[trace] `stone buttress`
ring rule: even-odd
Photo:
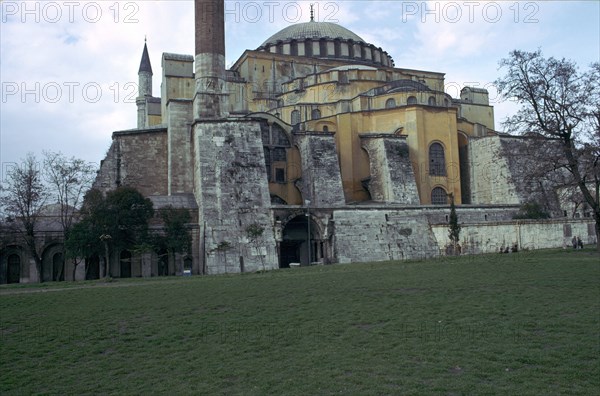
[[[227,101],[226,92],[224,25],[224,0],[195,0],[196,26],[196,91],[193,107],[194,118],[192,139],[194,159],[194,191],[199,209],[200,243],[202,254],[201,260],[202,272],[209,274],[252,271],[278,268],[278,262],[270,209],[270,198],[265,170],[265,161],[259,120],[250,119],[228,118],[225,110]]]

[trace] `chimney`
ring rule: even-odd
[[[195,0],[195,67],[196,89],[194,104],[194,118],[199,119],[215,119],[227,117],[225,109],[225,81],[226,77],[225,64],[225,31],[224,0]]]

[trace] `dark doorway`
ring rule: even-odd
[[[158,254],[158,261],[157,266],[158,276],[167,276],[169,275],[168,260],[168,252],[165,250],[161,250]]]
[[[64,263],[63,254],[60,252],[53,254],[52,262],[52,266],[53,270],[52,275],[52,280],[55,281],[63,281],[65,280],[64,269]]]
[[[128,251],[122,251],[120,255],[120,277],[123,278],[131,278],[132,274],[131,269],[131,261],[132,256],[130,252]]]
[[[7,284],[16,283],[20,283],[20,260],[21,262],[20,256],[16,254],[13,254],[8,257],[7,270]]]
[[[311,247],[310,260],[308,258],[308,250],[307,239],[309,225],[308,218],[304,215],[300,215],[288,222],[285,226],[283,232],[283,240],[280,244],[280,268],[289,268],[290,263],[299,263],[303,265],[307,265],[311,262],[315,261],[316,256],[314,239],[316,234],[316,227],[313,221],[310,222]]]
[[[280,268],[290,268],[289,263],[300,263],[300,246],[301,242],[295,241],[285,241],[280,243]]]
[[[96,255],[89,258],[86,258],[85,264],[86,268],[86,280],[92,280],[99,279],[100,275],[99,268],[99,256]]]

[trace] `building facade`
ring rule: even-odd
[[[289,26],[265,40],[256,49],[245,51],[228,71],[225,67],[224,0],[195,0],[195,55],[162,53],[160,96],[152,93],[153,71],[145,44],[139,70],[138,122],[135,129],[114,132],[110,148],[93,186],[105,192],[121,186],[135,187],[159,208],[170,205],[188,208],[194,215],[193,251],[168,268],[180,274],[184,259],[194,274],[215,274],[287,267],[292,263],[373,261],[436,257],[449,242],[439,230],[446,222],[451,198],[459,207],[459,220],[473,229],[463,242],[465,252],[476,253],[494,251],[524,239],[508,225],[521,204],[540,197],[519,179],[520,160],[506,155],[518,139],[495,131],[494,112],[485,89],[464,87],[458,99],[445,94],[444,73],[396,67],[390,54],[339,25],[312,20]],[[554,227],[540,227],[555,234],[541,240],[526,239],[525,248],[550,247],[568,240],[567,234],[556,236]],[[134,258],[137,276],[156,275],[156,257]],[[588,244],[596,240],[583,218],[576,228]],[[258,238],[252,230],[263,230]],[[540,230],[530,225],[533,234]]]

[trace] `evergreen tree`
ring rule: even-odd
[[[461,228],[460,224],[458,222],[458,218],[454,201],[453,194],[450,195],[451,201],[451,210],[449,218],[449,226],[448,235],[453,247],[454,254],[457,254],[458,250],[457,249],[460,238],[460,234]]]

